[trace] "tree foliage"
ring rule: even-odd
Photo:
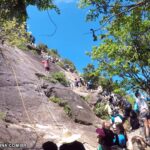
[[[91,57],[99,62],[99,66],[96,70],[96,72],[100,72],[100,75],[105,76],[113,77],[117,75],[120,79],[118,83],[127,90],[136,88],[140,88],[150,94],[150,43],[149,45],[150,37],[150,19],[149,21],[150,15],[150,0],[127,0],[129,1],[124,0],[120,1],[116,0],[93,0],[85,1],[81,0],[82,6],[92,6],[87,16],[87,20],[93,20],[99,18],[101,27],[106,27],[101,29],[103,33],[99,36],[101,40],[100,45],[93,48],[91,55]]]
[[[28,16],[26,8],[30,5],[37,6],[38,9],[40,10],[55,9],[59,14],[59,9],[53,4],[52,0],[1,0],[0,3],[0,15],[2,20],[2,18],[6,20],[11,20],[15,17],[16,18],[22,22],[22,21],[26,21],[26,20]]]
[[[0,40],[5,40],[9,42],[10,44],[14,45],[19,46],[28,41],[29,43],[29,36],[27,33],[27,31],[26,20],[28,16],[27,11],[27,7],[30,5],[38,6],[37,7],[39,10],[54,9],[59,13],[59,9],[53,4],[52,0],[1,0],[0,3],[0,32]]]
[[[99,82],[99,72],[97,75],[95,72],[95,66],[93,64],[89,64],[84,68],[83,69],[83,78],[84,78],[86,82],[91,81],[92,81],[93,88],[97,88],[99,85],[98,80]]]

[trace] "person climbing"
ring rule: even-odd
[[[46,72],[49,73],[50,68],[49,65],[49,60],[47,59],[48,60],[43,60],[42,62],[44,66]]]
[[[139,115],[140,119],[142,122],[143,125],[144,123],[144,132],[145,138],[147,142],[150,142],[150,112],[147,104],[144,98],[144,96],[143,98],[139,92],[139,91],[138,89],[135,93],[136,100],[135,100],[138,106],[139,110]]]

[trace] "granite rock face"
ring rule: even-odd
[[[88,146],[92,145],[95,147],[96,140],[94,137],[95,128],[92,126],[84,126],[94,124],[98,122],[98,120],[86,102],[78,95],[72,91],[69,87],[65,87],[61,84],[57,84],[47,83],[47,81],[43,81],[38,75],[44,76],[48,75],[45,72],[39,55],[35,55],[29,52],[25,52],[15,48],[5,45],[0,45],[0,126],[1,124],[0,133],[0,142],[22,142],[27,143],[29,148],[40,148],[41,144],[44,140],[44,136],[52,135],[54,141],[59,141],[61,136],[61,132],[64,128],[68,128],[74,132],[84,134],[84,139],[88,138],[88,134],[92,135],[88,141],[90,142],[92,140],[91,144],[87,143]],[[62,107],[48,100],[48,98],[54,96],[61,98],[69,106],[71,110],[72,116],[71,118],[66,115]],[[54,72],[63,71],[60,67],[55,64],[51,63],[50,66],[50,73]],[[39,134],[37,139],[37,133]]]

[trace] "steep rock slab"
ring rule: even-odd
[[[67,88],[63,87],[59,88],[61,87],[54,87],[48,86],[46,90],[45,91],[45,95],[46,93],[47,97],[56,97],[60,98],[63,102],[68,104],[71,110],[73,120],[76,122],[81,123],[87,125],[95,124],[97,119],[92,111],[85,101],[78,95]]]

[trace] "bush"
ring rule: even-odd
[[[53,96],[54,97],[50,97],[49,100],[50,101],[55,102],[53,103],[58,103],[60,105],[62,101],[63,100],[57,97]]]
[[[61,68],[65,69],[65,66],[63,62],[62,61],[58,61],[60,62],[57,62],[57,66],[58,64]]]
[[[127,95],[129,96],[126,96],[127,100],[132,104],[133,107],[134,105],[135,99],[131,96]]]
[[[6,117],[6,113],[2,112],[0,112],[0,120],[2,120]]]
[[[69,84],[69,83],[66,78],[64,74],[61,72],[56,72],[52,74],[52,78],[59,82],[60,83],[65,86],[68,86]]]
[[[94,109],[95,114],[100,118],[103,119],[108,119],[109,117],[109,115],[106,109],[105,108],[106,104],[104,103],[98,102],[100,103],[97,103]]]
[[[64,107],[64,110],[66,114],[70,117],[72,116],[72,114],[71,109],[67,103],[66,103]]]
[[[59,106],[63,107],[64,110],[66,114],[70,117],[72,116],[72,114],[71,109],[67,103],[68,102],[65,102],[60,98],[53,96],[54,97],[50,97],[49,100],[50,101],[54,102],[55,103],[59,104]]]
[[[58,50],[54,49],[49,49],[48,52],[49,55],[53,57],[59,58],[60,57],[60,53],[59,55]]]
[[[43,79],[49,82],[56,84],[58,81],[53,78],[53,77],[49,75],[50,76],[47,76],[43,77]]]

